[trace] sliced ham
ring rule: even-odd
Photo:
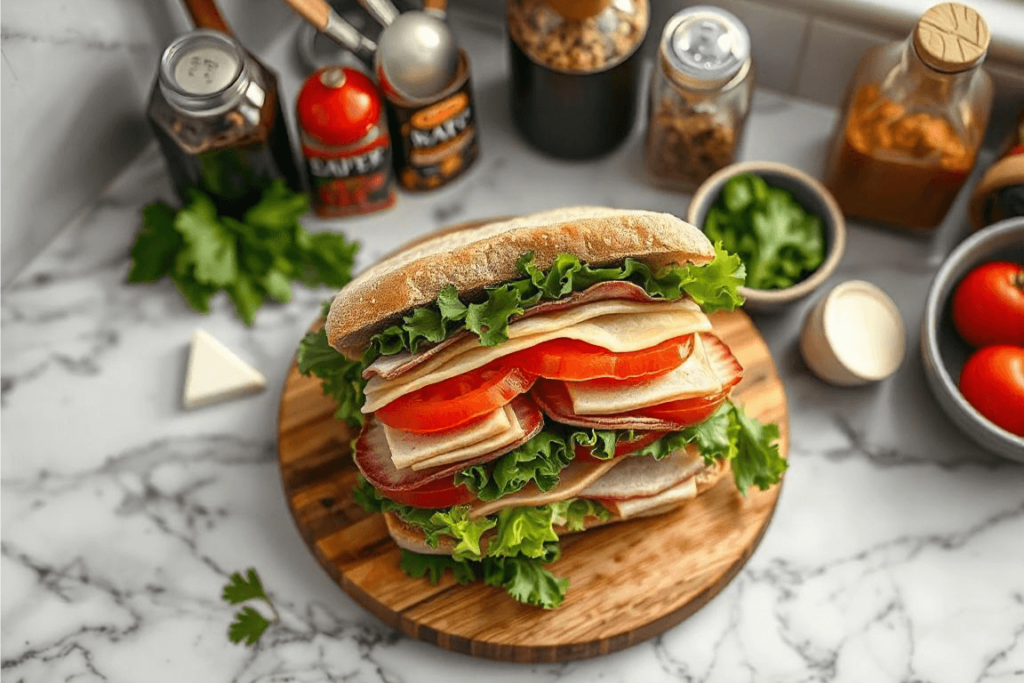
[[[691,444],[687,448],[673,452],[660,461],[647,456],[627,458],[615,468],[578,493],[576,497],[606,500],[625,500],[652,497],[696,475],[704,466],[704,460],[698,447]]]
[[[565,382],[572,402],[573,412],[578,415],[600,415],[619,414],[671,401],[719,394],[722,390],[722,382],[710,362],[700,335],[695,335],[696,339],[693,352],[681,365],[667,373],[645,382],[631,385],[625,390],[620,382],[603,380],[583,382]]]
[[[538,506],[576,497],[579,492],[585,489],[630,456],[625,456],[602,461],[584,461],[572,460],[559,474],[559,483],[551,492],[541,492],[533,482],[517,492],[491,502],[478,501],[471,503],[470,517],[487,516],[507,507],[515,507]]]
[[[523,314],[510,318],[510,324],[539,314],[548,314],[568,309],[586,303],[614,299],[634,301],[662,301],[649,295],[642,287],[627,281],[606,281],[594,285],[583,291],[573,293],[563,299],[543,301],[526,309]],[[404,352],[380,358],[364,370],[363,376],[366,380],[373,376],[378,376],[384,379],[393,379],[411,370],[455,344],[469,337],[475,338],[475,334],[467,330],[462,330],[445,340],[415,353]]]
[[[448,431],[428,434],[420,434],[393,428],[384,423],[383,427],[388,446],[395,466],[400,469],[410,467],[482,442],[509,432],[512,428],[515,421],[514,412],[510,404],[497,409],[474,424]]]
[[[354,458],[356,465],[367,481],[386,495],[387,491],[410,491],[442,478],[449,477],[467,467],[488,462],[521,445],[541,431],[543,424],[543,416],[536,406],[528,397],[519,396],[511,404],[517,421],[523,429],[523,435],[512,445],[479,455],[471,459],[425,470],[397,469],[394,465],[382,424],[372,415],[367,417],[355,445]]]
[[[628,352],[646,349],[673,338],[711,330],[710,320],[691,300],[684,299],[673,302],[644,303],[628,301],[602,301],[543,316],[539,315],[519,322],[520,328],[510,331],[510,340],[493,347],[480,346],[475,339],[467,339],[390,382],[374,376],[366,385],[363,413],[373,412],[402,396],[427,386],[481,367],[505,356],[552,339],[572,339],[596,345],[614,352]]]
[[[621,519],[626,519],[658,513],[672,508],[686,500],[696,497],[697,493],[696,479],[691,476],[686,480],[667,489],[656,495],[648,497],[641,497],[618,501],[613,500],[601,503]]]
[[[642,411],[627,412],[605,415],[578,415],[573,408],[573,403],[565,382],[539,380],[531,393],[544,413],[556,421],[573,426],[601,429],[624,429],[678,431],[691,425],[642,415]],[[717,403],[724,401],[729,390],[742,379],[742,368],[724,343],[712,335],[702,334],[701,338],[711,365],[721,382],[721,392],[704,397],[709,401]],[[626,387],[623,391],[628,391],[633,387]]]

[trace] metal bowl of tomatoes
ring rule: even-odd
[[[954,250],[940,268],[930,287],[922,322],[921,345],[927,380],[938,402],[957,426],[986,450],[1024,463],[1024,340],[1021,336],[1024,323],[1024,218],[1013,218],[995,224],[969,237]]]

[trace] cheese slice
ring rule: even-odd
[[[642,384],[630,385],[627,392],[609,383],[596,384],[567,381],[566,385],[573,405],[573,412],[578,415],[608,415],[631,411],[675,400],[713,395],[722,391],[723,385],[710,363],[704,344],[698,334],[694,341],[693,353],[675,370]]]
[[[452,449],[442,454],[412,464],[412,469],[416,471],[467,460],[510,446],[523,438],[526,432],[516,417],[510,405],[505,407],[506,414],[510,422],[509,427],[500,433],[472,444]]]
[[[261,391],[266,385],[266,379],[262,374],[240,358],[215,338],[201,329],[196,329],[193,335],[187,367],[183,398],[183,404],[186,409],[192,409],[235,398],[250,393]]]
[[[605,501],[601,503],[622,519],[626,519],[644,515],[660,508],[666,508],[697,496],[696,477],[691,478],[656,495],[644,498],[637,498],[619,501]]]
[[[517,323],[538,331],[532,335],[511,337],[508,341],[493,347],[481,346],[475,337],[459,342],[411,371],[391,380],[375,376],[368,381],[364,393],[366,399],[362,409],[363,414],[373,412],[407,393],[481,367],[497,359],[552,339],[563,338],[576,340],[596,345],[614,352],[627,352],[646,349],[673,338],[699,332],[711,332],[711,323],[705,314],[689,299],[673,302],[646,303],[622,301],[597,302],[581,307],[525,319]],[[600,304],[614,304],[632,309],[576,322],[568,315],[590,307],[611,308]],[[555,321],[561,315],[565,320]]]
[[[475,424],[464,428],[432,434],[419,434],[382,425],[394,465],[399,470],[458,449],[473,445],[504,433],[511,428],[515,418],[510,404],[497,409]]]

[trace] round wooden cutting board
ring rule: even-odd
[[[299,531],[320,564],[349,595],[390,626],[410,636],[465,654],[518,662],[554,662],[591,657],[619,650],[651,637],[681,622],[720,592],[748,560],[763,535],[775,507],[782,484],[763,492],[753,488],[741,498],[728,474],[715,487],[674,512],[563,536],[561,560],[548,566],[554,575],[571,579],[567,598],[559,608],[549,611],[515,602],[504,590],[478,583],[458,586],[448,575],[435,587],[426,579],[411,579],[399,569],[399,550],[389,537],[382,515],[368,515],[354,503],[351,494],[358,473],[349,455],[352,431],[332,416],[336,405],[321,394],[319,380],[300,375],[293,363],[284,387],[279,414],[279,457],[286,498]],[[733,391],[732,398],[760,421],[780,424],[780,452],[788,453],[788,417],[783,385],[777,374],[768,349],[749,317],[740,311],[712,315],[715,332],[729,346],[744,368],[744,379]]]

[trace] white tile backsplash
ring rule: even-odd
[[[894,41],[895,37],[865,31],[846,25],[823,19],[814,19],[811,23],[806,52],[798,70],[793,93],[816,102],[837,106],[842,103],[847,87],[857,68],[864,53],[870,48]]]

